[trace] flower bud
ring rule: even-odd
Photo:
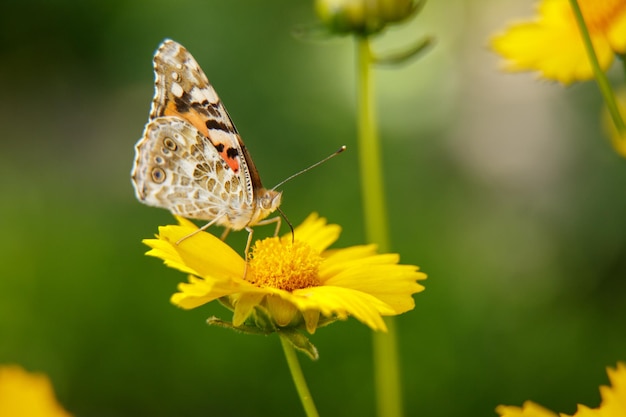
[[[385,28],[387,24],[402,21],[411,15],[416,9],[413,0],[315,0],[315,6],[318,16],[332,31],[342,33],[355,32],[361,34],[370,34],[378,32]]]

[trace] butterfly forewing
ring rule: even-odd
[[[162,116],[174,116],[182,118],[195,126],[205,137],[209,139],[221,156],[236,174],[242,169],[248,171],[241,149],[239,135],[231,119],[217,94],[209,82],[206,76],[190,53],[182,45],[167,39],[160,47],[155,55],[154,65],[156,77],[156,92],[151,111],[151,118]],[[252,202],[254,188],[250,187],[247,191],[248,203]],[[243,172],[242,175],[247,176],[249,172]]]
[[[198,130],[207,136],[208,129],[213,128],[232,133],[237,133],[236,129],[218,96],[204,73],[190,53],[178,43],[167,39],[162,43],[154,57],[154,67],[156,79],[156,93],[152,105],[150,117],[154,118],[166,115],[178,116],[188,120],[194,124]],[[194,113],[197,119],[189,120],[190,113]]]

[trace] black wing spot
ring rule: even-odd
[[[238,149],[230,147],[232,148],[228,148],[227,153],[226,151],[227,156],[231,159],[233,159],[239,155]]]
[[[208,119],[205,123],[205,124],[208,129],[212,129],[219,130],[227,132],[234,133],[232,129],[227,125],[220,121],[216,119]]]
[[[190,107],[191,107],[191,98],[189,94],[190,93],[184,92],[182,96],[180,97],[176,97],[174,98],[174,102],[176,109],[179,113],[184,113],[188,112]]]
[[[222,153],[224,149],[224,144],[222,143],[217,143],[219,144],[215,145],[216,150],[220,153]]]
[[[211,103],[206,106],[206,109],[210,115],[216,118],[220,117],[221,115],[219,108],[219,103]]]

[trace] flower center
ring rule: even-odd
[[[284,243],[278,237],[263,239],[255,243],[250,254],[249,269],[246,279],[260,287],[270,287],[290,291],[319,285],[318,270],[322,260],[321,256],[309,245],[299,241]]]
[[[622,0],[590,0],[579,2],[582,13],[591,32],[603,32],[609,28],[610,26],[616,19],[626,8],[626,3]]]

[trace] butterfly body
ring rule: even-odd
[[[281,202],[281,193],[263,187],[257,170],[242,140],[225,108],[204,73],[189,52],[179,44],[171,40],[166,40],[161,45],[154,56],[155,92],[149,119],[142,137],[135,146],[136,154],[131,176],[137,198],[146,204],[167,209],[174,214],[189,218],[209,221],[208,225],[217,224],[233,230],[247,229],[259,223],[278,208]]]

